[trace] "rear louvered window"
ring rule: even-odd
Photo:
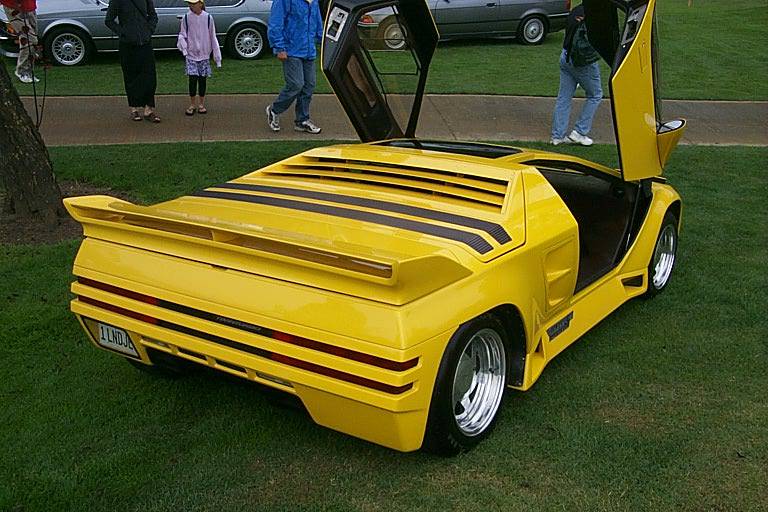
[[[370,161],[309,156],[305,155],[262,173],[263,176],[278,175],[284,177],[290,176],[303,180],[333,182],[347,186],[354,185],[369,189],[411,194],[433,200],[441,197],[455,201],[466,202],[468,206],[499,212],[503,205],[508,185],[507,179],[467,175],[442,169],[427,168]]]

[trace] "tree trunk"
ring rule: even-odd
[[[6,202],[3,206],[3,212],[10,212],[22,217],[35,217],[48,228],[58,224],[59,218],[65,215],[59,187],[56,182],[48,151],[35,125],[25,109],[12,82],[5,65],[4,59],[0,59],[0,176],[6,192]]]

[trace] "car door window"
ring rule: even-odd
[[[330,7],[323,45],[323,69],[332,87],[362,140],[369,141],[414,136],[426,80],[426,72],[437,42],[437,33],[426,4],[419,2],[398,6],[382,6],[370,0],[371,6],[351,0],[335,0]]]

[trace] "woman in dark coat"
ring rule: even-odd
[[[128,102],[133,120],[138,121],[142,120],[141,108],[143,111],[143,118],[156,123],[161,121],[155,110],[156,73],[154,55],[151,42],[151,37],[155,30],[158,22],[153,0],[110,0],[104,24],[119,36],[119,50],[120,60]]]

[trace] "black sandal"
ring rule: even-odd
[[[142,117],[141,113],[137,110],[133,110],[132,112],[131,110],[131,119],[134,121],[142,121]]]
[[[161,118],[153,111],[149,113],[144,115],[144,119],[145,119],[152,122],[153,123],[159,123],[161,122]]]

